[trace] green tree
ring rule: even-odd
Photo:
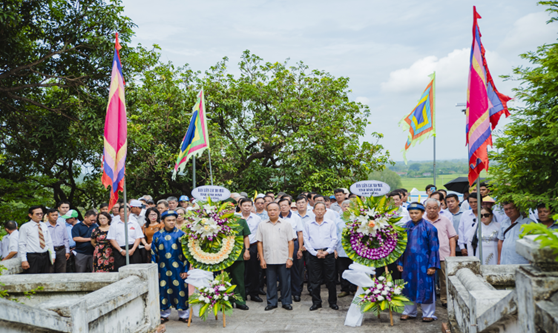
[[[123,59],[132,51],[124,45],[131,38],[133,24],[130,19],[122,15],[123,9],[120,1],[87,0],[73,1],[63,0],[35,1],[8,0],[0,2],[0,108],[0,171],[2,182],[0,189],[0,209],[13,210],[4,218],[26,219],[25,211],[17,208],[19,202],[26,206],[29,202],[44,203],[44,196],[48,194],[50,207],[58,200],[71,200],[74,206],[89,206],[98,204],[107,195],[100,189],[98,172],[90,172],[100,165],[101,138],[108,93],[108,89],[114,43],[114,32],[118,31],[124,44]]]
[[[512,200],[522,209],[534,208],[539,203],[545,203],[554,209],[558,208],[558,79],[558,43],[540,46],[536,51],[520,55],[534,66],[528,67],[520,67],[513,69],[522,85],[515,89],[516,98],[523,102],[526,106],[511,109],[511,123],[506,126],[502,134],[495,141],[495,151],[490,155],[491,161],[496,162],[490,170],[490,174],[493,180],[494,194],[502,201]],[[558,14],[558,1],[544,1],[539,3],[550,6],[547,10],[554,14]],[[554,17],[549,22],[556,21],[558,17]]]
[[[227,58],[207,70],[203,77],[186,67],[175,68],[172,64],[157,63],[149,68],[128,87],[128,109],[130,117],[129,148],[135,154],[129,154],[128,184],[133,184],[132,194],[150,193],[157,196],[190,192],[191,188],[191,161],[183,175],[179,175],[176,182],[170,179],[179,146],[190,119],[190,111],[195,101],[195,95],[202,86],[205,92],[208,123],[210,129],[211,153],[215,183],[223,185],[234,191],[281,190],[297,193],[305,189],[324,191],[339,187],[347,187],[357,180],[365,179],[367,174],[387,162],[388,156],[381,145],[359,140],[365,133],[369,111],[367,106],[349,101],[348,78],[336,78],[323,71],[310,70],[302,62],[291,68],[281,63],[264,63],[262,59],[245,51],[240,62],[240,77],[235,77],[227,73]],[[208,156],[206,152],[197,162],[197,184],[209,184]],[[382,134],[369,133],[377,141]]]
[[[390,187],[391,191],[402,187],[402,183],[401,178],[396,172],[386,168],[386,169],[379,171],[375,171],[371,173],[368,177],[369,180],[378,180],[387,183]]]

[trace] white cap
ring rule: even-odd
[[[130,207],[142,207],[142,205],[143,205],[141,201],[134,199],[133,198],[130,202]]]

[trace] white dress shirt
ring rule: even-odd
[[[333,253],[336,249],[338,240],[337,233],[337,224],[333,221],[324,219],[322,223],[318,224],[314,218],[310,223],[305,224],[303,234],[304,240],[304,244],[307,250],[311,255],[316,256],[317,254],[317,249],[322,249],[326,248],[329,254]]]
[[[324,216],[324,219],[332,221],[336,221],[340,218],[340,214],[332,209],[326,208],[326,212]]]
[[[466,249],[468,239],[467,238],[468,231],[476,226],[477,217],[472,210],[467,210],[462,214],[458,230],[458,234],[459,238],[458,242],[460,249]]]
[[[298,212],[296,212],[296,215],[302,220],[303,224],[303,226],[315,218],[315,214],[312,211],[312,210],[307,209],[305,214],[304,215],[304,216]]]
[[[52,241],[47,225],[43,222],[36,223],[32,220],[22,225],[19,231],[19,254],[21,258],[22,262],[27,261],[27,253],[44,253],[50,250],[51,259],[54,260],[56,255],[53,246]],[[45,248],[40,248],[39,235],[39,227],[41,228],[45,242]]]
[[[296,214],[291,211],[290,211],[288,215],[284,216],[280,215],[280,218],[285,221],[289,222],[292,226],[295,235],[297,235],[297,232],[303,231],[303,225],[302,221],[297,214]]]
[[[8,256],[10,252],[18,252],[19,246],[19,232],[18,230],[14,230],[10,235],[8,245],[7,252],[4,253],[4,257]],[[17,258],[19,254],[15,254],[12,258]]]
[[[244,216],[240,215],[241,218],[246,220],[247,225],[249,226],[250,232],[249,238],[250,244],[253,244],[257,242],[257,230],[260,223],[262,221],[260,217],[254,213],[250,213],[250,214],[246,219]]]
[[[111,223],[107,236],[107,240],[116,240],[116,241],[120,247],[124,247],[126,244],[125,237],[125,233],[124,222],[120,220],[118,215]],[[140,238],[144,238],[143,232],[137,223],[132,220],[128,220],[128,245],[133,245],[136,239]]]
[[[6,234],[3,238],[0,244],[0,255],[2,258],[7,256],[9,252],[7,252],[9,247],[9,238],[10,234]]]

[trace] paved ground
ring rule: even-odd
[[[220,315],[218,321],[209,318],[206,322],[195,316],[189,329],[185,323],[177,321],[178,316],[174,309],[170,319],[166,324],[166,332],[170,333],[181,332],[248,332],[252,333],[277,332],[289,332],[306,333],[317,332],[321,333],[336,332],[385,332],[422,333],[441,332],[441,322],[447,322],[447,311],[438,302],[436,312],[438,319],[431,323],[423,323],[420,318],[409,321],[399,321],[399,314],[394,314],[394,327],[389,326],[389,312],[382,313],[380,320],[375,316],[369,313],[365,315],[362,327],[353,328],[344,326],[344,322],[352,297],[346,297],[339,299],[338,304],[340,308],[337,312],[327,307],[312,312],[308,311],[311,304],[311,297],[304,290],[301,302],[294,302],[292,312],[281,308],[280,303],[278,308],[270,311],[264,311],[266,303],[263,295],[264,303],[258,303],[248,300],[247,305],[251,308],[247,311],[235,310],[233,315],[226,317],[227,328],[222,327],[223,322]],[[322,286],[322,299],[327,301],[327,293]],[[419,316],[421,316],[420,307],[419,308]]]

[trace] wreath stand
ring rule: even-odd
[[[190,326],[192,319],[193,313],[193,309],[190,305],[190,310],[189,315],[187,327],[191,327]],[[222,309],[223,317],[223,328],[227,327],[226,326],[226,319],[225,308],[224,304]],[[222,281],[224,282],[224,279],[223,270],[221,270]],[[216,314],[215,316],[215,320],[218,320],[218,316]],[[387,271],[387,268],[386,269]]]
[[[391,308],[388,305],[390,320],[390,326],[394,326],[393,320],[393,316]],[[383,267],[385,267],[385,270],[386,276],[389,275],[389,271],[388,270],[387,265]],[[378,318],[380,321],[380,312],[378,312]]]

